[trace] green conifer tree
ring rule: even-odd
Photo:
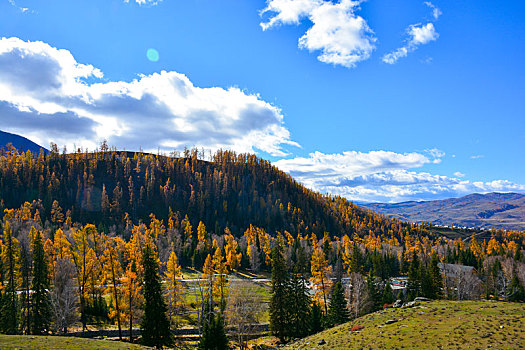
[[[278,236],[277,243],[272,250],[272,269],[271,296],[269,308],[270,320],[270,329],[273,335],[280,339],[281,342],[285,342],[289,337],[288,295],[289,276],[287,271],[283,254],[283,240],[282,236]]]
[[[333,290],[329,306],[328,317],[329,321],[332,326],[339,324],[345,323],[349,321],[350,317],[349,311],[347,307],[347,302],[344,295],[344,290],[342,286],[341,282],[337,282]]]
[[[525,291],[518,278],[516,273],[514,271],[513,276],[511,282],[507,288],[506,294],[507,298],[508,301],[517,302],[525,302]]]
[[[323,319],[322,310],[319,304],[315,302],[312,305],[311,309],[310,326],[310,334],[314,334],[319,332],[323,330]]]
[[[389,282],[387,282],[383,290],[382,297],[382,304],[391,304],[394,302],[394,298],[393,291]]]
[[[204,319],[203,324],[203,332],[200,339],[199,344],[199,349],[204,350],[225,350],[229,348],[228,343],[228,339],[225,330],[224,323],[224,319],[221,313],[212,312],[208,317]]]
[[[50,278],[48,265],[45,254],[42,236],[40,231],[36,231],[32,244],[33,264],[32,294],[31,303],[31,330],[32,334],[44,334],[49,328],[51,312],[51,307],[49,293],[48,291],[50,287]]]
[[[407,295],[407,300],[412,300],[418,296],[419,296],[421,288],[421,283],[419,271],[419,261],[416,253],[413,252],[412,260],[410,263],[408,271]]]
[[[167,309],[162,294],[159,273],[159,267],[150,244],[146,244],[143,250],[142,260],[144,279],[144,316],[142,322],[142,339],[144,344],[150,346],[155,346],[160,348],[164,346],[172,344],[172,337],[169,326],[169,322],[166,315]]]
[[[288,301],[287,306],[289,310],[289,336],[292,338],[301,338],[307,336],[309,332],[310,310],[311,299],[308,292],[304,275],[297,273],[291,274],[288,289]]]
[[[428,272],[431,280],[432,286],[432,291],[429,297],[432,298],[437,299],[442,297],[443,279],[439,265],[439,258],[437,254],[433,254],[431,260]]]

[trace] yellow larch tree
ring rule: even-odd
[[[228,272],[220,247],[217,247],[213,256],[212,260],[213,270],[217,273],[217,277],[214,282],[213,287],[213,292],[215,297],[220,298],[221,302],[224,302],[226,296],[225,293],[226,279],[226,275]]]
[[[123,320],[127,322],[129,327],[130,341],[131,343],[133,339],[133,329],[134,321],[138,322],[142,316],[142,307],[144,299],[142,292],[142,284],[140,279],[137,274],[137,264],[134,260],[129,262],[122,279],[122,314]]]
[[[311,260],[311,274],[312,272],[311,282],[314,289],[314,296],[318,303],[323,306],[326,314],[328,310],[327,295],[329,292],[332,284],[329,275],[333,269],[329,266],[324,253],[322,249],[318,243],[316,239],[313,248],[313,252]]]
[[[207,232],[206,227],[202,221],[200,221],[197,228],[197,236],[198,240],[197,245],[197,250],[200,251],[204,251],[204,249],[208,247],[209,243],[207,241]]]
[[[118,327],[120,340],[122,340],[122,329],[121,325],[122,321],[122,289],[120,285],[123,271],[119,257],[120,257],[125,249],[125,242],[119,237],[109,237],[103,234],[103,239],[105,243],[105,249],[102,258],[103,265],[102,284],[106,286],[105,293],[111,295],[110,318],[114,320]]]
[[[238,246],[237,242],[227,227],[225,230],[225,246],[224,246],[226,258],[226,264],[230,270],[235,270],[240,266],[242,255],[242,253],[237,253]]]
[[[168,259],[167,264],[167,270],[165,274],[166,286],[166,296],[168,312],[169,316],[170,324],[174,324],[174,317],[182,310],[183,306],[183,289],[181,281],[182,275],[181,268],[178,263],[178,259],[174,251],[172,251]]]

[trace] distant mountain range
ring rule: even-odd
[[[391,204],[383,203],[359,204],[363,207],[383,214],[390,217],[395,217],[405,221],[416,222],[429,222],[438,225],[449,225],[483,228],[502,228],[518,230],[525,230],[525,195],[516,193],[489,193],[487,194],[473,194],[458,198],[453,198],[442,200],[417,202],[413,201]]]
[[[33,153],[39,154],[41,147],[47,154],[47,149],[22,136],[2,131],[0,131],[0,148],[2,147],[6,148],[7,144],[11,143],[13,146],[19,150],[23,150],[24,151],[29,150]]]

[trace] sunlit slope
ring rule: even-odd
[[[392,309],[367,315],[350,322],[322,332],[289,345],[285,349],[443,349],[485,349],[489,348],[500,349],[525,349],[525,304],[497,302],[475,301],[433,301],[424,303],[412,308],[400,309]],[[358,331],[351,331],[353,327],[358,325],[365,327]]]
[[[0,335],[0,349],[5,350],[11,349],[24,350],[32,349],[51,350],[131,350],[150,349],[150,348],[128,343],[108,340],[98,340],[79,338],[52,336],[32,336],[26,335],[22,336],[18,335]]]

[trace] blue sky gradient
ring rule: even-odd
[[[435,199],[475,192],[500,191],[525,191],[525,1],[432,1],[442,14],[436,20],[424,1],[400,0],[384,1],[368,0],[355,7],[352,14],[363,18],[377,40],[369,57],[350,67],[318,61],[319,52],[298,48],[298,41],[312,26],[311,18],[303,17],[298,24],[280,24],[263,31],[260,25],[275,16],[275,12],[260,13],[269,3],[262,0],[245,1],[231,0],[165,0],[155,5],[117,0],[69,1],[0,0],[0,37],[20,39],[25,42],[41,41],[51,47],[69,51],[77,63],[93,66],[103,72],[103,77],[91,76],[82,80],[85,84],[119,82],[128,82],[163,71],[181,73],[197,88],[237,88],[246,96],[256,95],[273,122],[290,132],[278,153],[270,147],[262,150],[255,145],[253,150],[314,189],[365,201],[396,201],[412,199]],[[393,64],[383,62],[382,57],[409,43],[408,27],[432,22],[439,37],[421,45]],[[394,174],[399,171],[445,177],[448,181],[413,179],[408,184],[400,180],[374,185],[370,174]],[[0,117],[0,129],[27,135],[37,142],[48,142],[48,132],[10,124],[7,113]],[[315,152],[324,155],[319,157],[348,163],[346,168],[323,166],[331,175],[321,182],[318,176],[319,166],[310,155]],[[356,172],[356,162],[377,161],[372,151],[384,151],[378,171]],[[424,156],[427,160],[408,164],[387,158],[414,153]],[[14,102],[6,97],[10,85],[6,82],[0,97],[12,111]],[[147,58],[147,49],[155,49],[159,55],[158,62]],[[353,150],[367,157],[334,157]],[[254,128],[262,114],[257,114],[248,122]],[[358,176],[370,185],[355,186]],[[129,149],[139,149],[134,140],[125,145]],[[487,185],[494,181],[506,181],[504,185]],[[268,103],[279,111],[263,106],[262,102]],[[239,145],[220,141],[217,145]],[[214,144],[209,142],[202,145],[213,149]],[[58,138],[58,142],[67,143],[67,138]],[[251,103],[245,100],[247,112]],[[196,137],[193,144],[201,146]]]

